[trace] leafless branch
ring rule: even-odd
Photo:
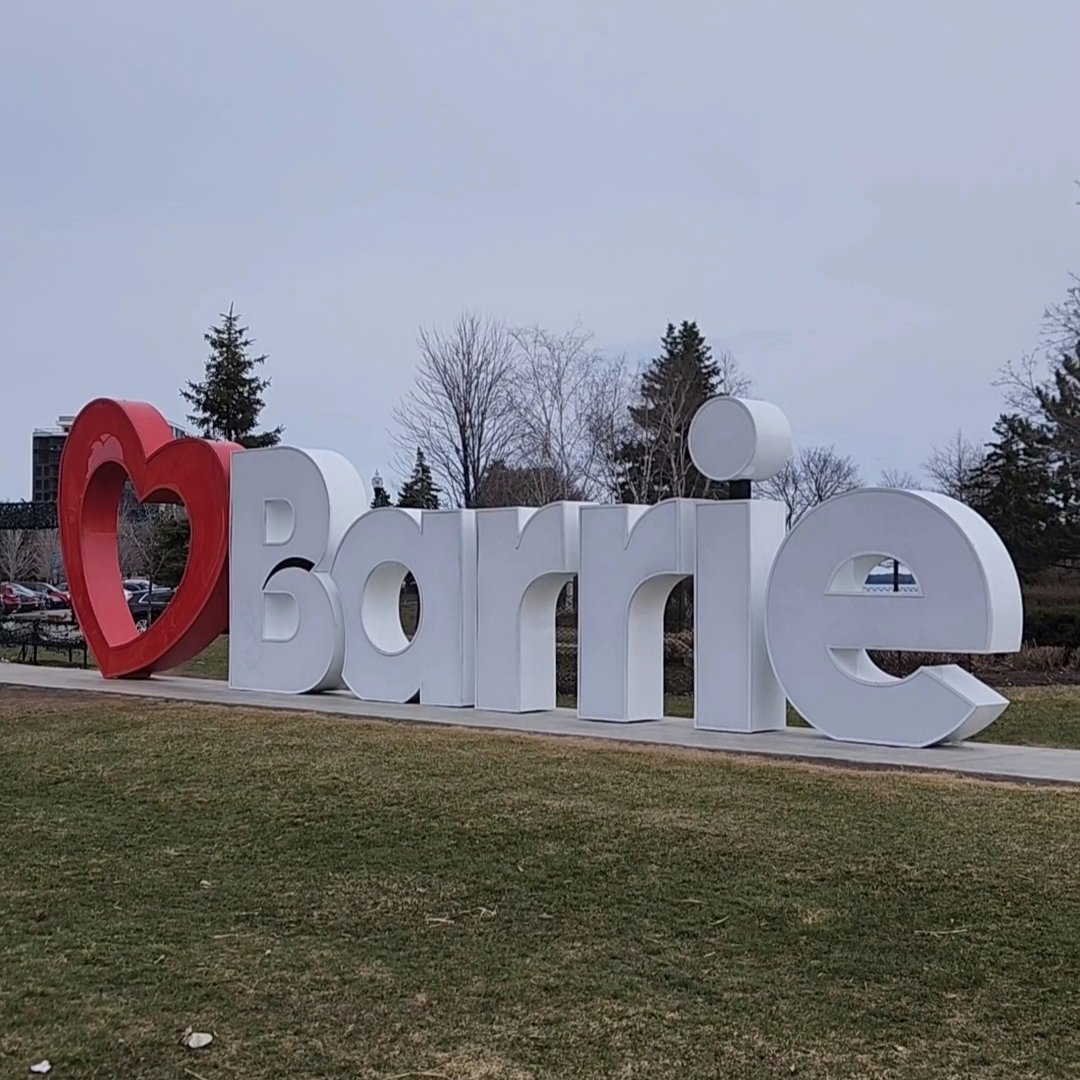
[[[32,530],[14,529],[0,530],[0,581],[16,581],[39,577],[40,553],[36,548],[35,534]]]
[[[1030,420],[1037,419],[1043,415],[1043,396],[1052,389],[1050,369],[1063,354],[1072,352],[1080,342],[1080,277],[1074,274],[1062,302],[1050,306],[1044,310],[1040,328],[1040,347],[1038,353],[1027,353],[1018,360],[1008,362],[1000,371],[994,385],[1002,389],[1008,409]]]
[[[887,468],[883,470],[880,477],[879,486],[889,488],[905,490],[917,490],[922,486],[913,474],[908,471]]]
[[[760,483],[757,489],[761,495],[783,503],[787,509],[787,525],[792,526],[809,510],[835,496],[858,487],[860,480],[857,467],[851,457],[839,455],[831,445],[803,448],[773,477]]]
[[[604,478],[605,435],[616,421],[616,413],[624,404],[620,390],[622,362],[606,358],[591,347],[591,336],[579,326],[561,334],[555,334],[537,326],[511,331],[515,348],[512,405],[514,421],[514,444],[511,462],[534,490],[524,493],[534,506],[561,499],[597,498],[607,493],[608,484]]]
[[[718,369],[717,393],[725,395],[734,396],[746,396],[752,389],[752,380],[742,369],[734,353],[725,349],[714,358]]]
[[[1043,314],[1040,339],[1044,351],[1050,356],[1057,356],[1075,349],[1080,339],[1080,276],[1071,273],[1064,301],[1047,308]]]
[[[975,494],[978,477],[985,458],[985,450],[969,441],[959,429],[952,439],[943,446],[933,448],[929,458],[923,463],[923,469],[939,492],[963,502],[970,502]]]
[[[1010,361],[1001,368],[997,377],[992,384],[1001,389],[1008,409],[1028,419],[1035,419],[1040,414],[1040,392],[1046,380],[1040,375],[1040,363],[1035,353],[1027,353],[1015,361]]]
[[[630,422],[628,408],[631,397],[631,371],[624,355],[611,360],[605,379],[598,379],[593,399],[587,412],[588,439],[593,449],[590,459],[590,470],[586,478],[585,490],[600,500],[617,500],[620,492],[620,474],[619,451],[629,437]]]
[[[167,524],[185,512],[179,504],[157,504],[144,504],[119,519],[117,532],[118,554],[122,574],[126,576],[144,576],[153,582],[158,581],[172,553],[170,546],[167,542]]]
[[[414,386],[394,413],[398,428],[394,441],[410,465],[418,445],[423,448],[450,501],[464,507],[473,505],[477,486],[491,463],[510,455],[514,434],[512,401],[513,341],[503,324],[470,312],[460,315],[449,332],[421,328],[418,339],[421,355]]]

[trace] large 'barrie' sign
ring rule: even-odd
[[[198,439],[175,440],[163,416],[147,404],[98,399],[85,407],[71,428],[61,463],[59,523],[73,606],[104,676],[145,676],[189,660],[228,627],[230,686],[297,695],[344,687],[362,699],[525,712],[555,707],[555,604],[564,584],[578,577],[578,717],[617,722],[657,719],[663,715],[663,609],[675,583],[694,578],[695,726],[720,731],[756,732],[784,728],[787,699],[817,730],[840,740],[918,746],[969,737],[990,724],[1008,704],[1004,698],[956,665],[925,667],[901,680],[877,668],[867,650],[983,653],[1016,651],[1022,636],[1022,600],[1016,572],[1000,539],[982,518],[959,502],[938,494],[881,489],[858,490],[823,503],[787,532],[783,505],[765,500],[670,500],[653,506],[558,503],[539,508],[425,511],[370,507],[364,483],[348,460],[331,451],[282,447],[254,450]],[[117,511],[129,477],[140,499],[185,503],[193,533],[188,564],[173,601],[146,633],[138,633],[125,603],[117,551]],[[704,404],[691,425],[688,443],[696,466],[712,480],[765,479],[784,465],[791,453],[791,431],[783,412],[767,402],[718,397]],[[866,575],[886,557],[912,568],[919,590],[885,595],[865,591]],[[401,583],[411,571],[421,594],[421,622],[409,641],[398,618]]]

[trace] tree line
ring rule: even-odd
[[[1004,366],[997,381],[1004,393],[1005,407],[994,424],[992,438],[982,446],[971,443],[960,431],[948,445],[934,450],[924,467],[938,489],[970,505],[987,519],[1003,538],[1022,578],[1028,580],[1049,569],[1076,571],[1080,553],[1080,279],[1074,276],[1063,300],[1044,311],[1038,349]]]
[[[673,497],[722,499],[732,494],[730,485],[706,478],[695,468],[687,447],[690,422],[703,401],[718,394],[752,395],[752,381],[731,351],[714,353],[695,320],[667,324],[656,356],[639,367],[598,350],[580,325],[558,333],[539,326],[511,327],[493,318],[466,312],[447,329],[422,328],[418,336],[419,358],[414,384],[394,412],[394,440],[406,478],[394,498],[386,485],[376,485],[371,506],[456,507],[537,506],[562,499],[650,503]],[[882,486],[938,489],[979,511],[1001,535],[1025,581],[1051,567],[1074,571],[1080,554],[1080,278],[1073,277],[1063,300],[1045,310],[1037,349],[1002,368],[998,379],[1005,405],[986,444],[975,444],[959,431],[949,442],[933,448],[923,465],[926,481],[889,469],[877,481]],[[254,341],[232,306],[203,337],[209,349],[202,378],[181,387],[191,425],[204,437],[231,440],[249,448],[276,445],[284,428],[258,429],[269,379],[261,373],[268,356],[253,353]],[[175,585],[186,561],[189,530],[182,508],[150,505],[126,507],[119,532],[124,570]],[[756,485],[755,493],[782,502],[790,526],[815,505],[863,483],[854,460],[830,445],[801,447],[775,477]],[[46,538],[0,535],[0,578],[14,579],[45,566]]]
[[[661,336],[659,354],[637,370],[623,356],[609,357],[592,346],[590,335],[579,327],[558,334],[540,327],[511,328],[491,318],[465,312],[448,330],[422,329],[419,336],[420,357],[415,384],[395,411],[395,441],[402,454],[417,454],[410,485],[418,479],[420,464],[430,461],[448,505],[473,508],[542,504],[565,499],[655,504],[665,498],[727,498],[731,485],[702,476],[691,459],[688,442],[689,425],[700,406],[713,395],[749,395],[753,384],[731,351],[714,352],[694,320],[669,323]],[[816,503],[860,484],[856,463],[827,445],[802,448],[776,477],[758,487],[761,493],[785,503],[791,523]]]
[[[689,457],[689,424],[700,405],[714,394],[752,394],[752,380],[729,351],[715,355],[695,321],[668,324],[661,337],[659,354],[636,371],[621,357],[608,357],[592,347],[589,335],[579,328],[557,334],[539,327],[516,329],[474,313],[465,313],[446,332],[427,328],[418,334],[420,356],[415,384],[395,412],[397,448],[415,455],[412,475],[401,494],[423,491],[428,501],[411,505],[473,507],[543,504],[561,499],[648,503],[674,497],[726,499],[731,486],[702,476]],[[997,380],[1006,403],[986,444],[972,443],[962,432],[932,450],[923,465],[924,480],[898,470],[884,470],[879,486],[940,491],[966,503],[985,517],[1002,537],[1024,581],[1050,568],[1074,571],[1080,558],[1080,278],[1073,278],[1063,301],[1045,310],[1038,349],[1003,367]],[[789,527],[815,505],[862,484],[856,462],[830,445],[801,447],[776,476],[757,485],[755,493],[784,503]]]

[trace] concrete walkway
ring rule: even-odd
[[[971,742],[928,749],[889,748],[831,741],[810,729],[790,728],[783,732],[743,735],[696,730],[690,720],[676,719],[628,724],[614,724],[578,720],[570,709],[524,714],[363,702],[343,692],[298,696],[232,690],[222,681],[166,676],[134,681],[105,680],[94,670],[0,664],[0,685],[107,694],[229,706],[327,714],[344,717],[385,719],[554,736],[570,736],[774,757],[865,768],[896,768],[953,773],[985,778],[1080,785],[1080,751]]]

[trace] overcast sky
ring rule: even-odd
[[[1035,344],[1041,308],[1063,296],[1069,269],[1080,271],[1080,83],[1077,78],[1080,7],[1075,1],[883,4],[546,0],[542,3],[280,0],[196,2],[0,0],[0,363],[3,373],[0,499],[30,496],[30,431],[100,395],[145,399],[182,420],[178,386],[202,372],[205,328],[233,301],[270,359],[267,424],[285,423],[287,443],[344,451],[364,474],[390,471],[389,411],[411,382],[418,324],[446,324],[464,307],[559,330],[581,321],[601,348],[647,360],[667,322],[694,318],[715,348],[731,347],[763,396],[788,411],[798,444],[830,443],[857,459],[868,482],[885,466],[916,470],[930,447],[959,429],[983,440],[1001,405],[992,381],[999,366]]]

